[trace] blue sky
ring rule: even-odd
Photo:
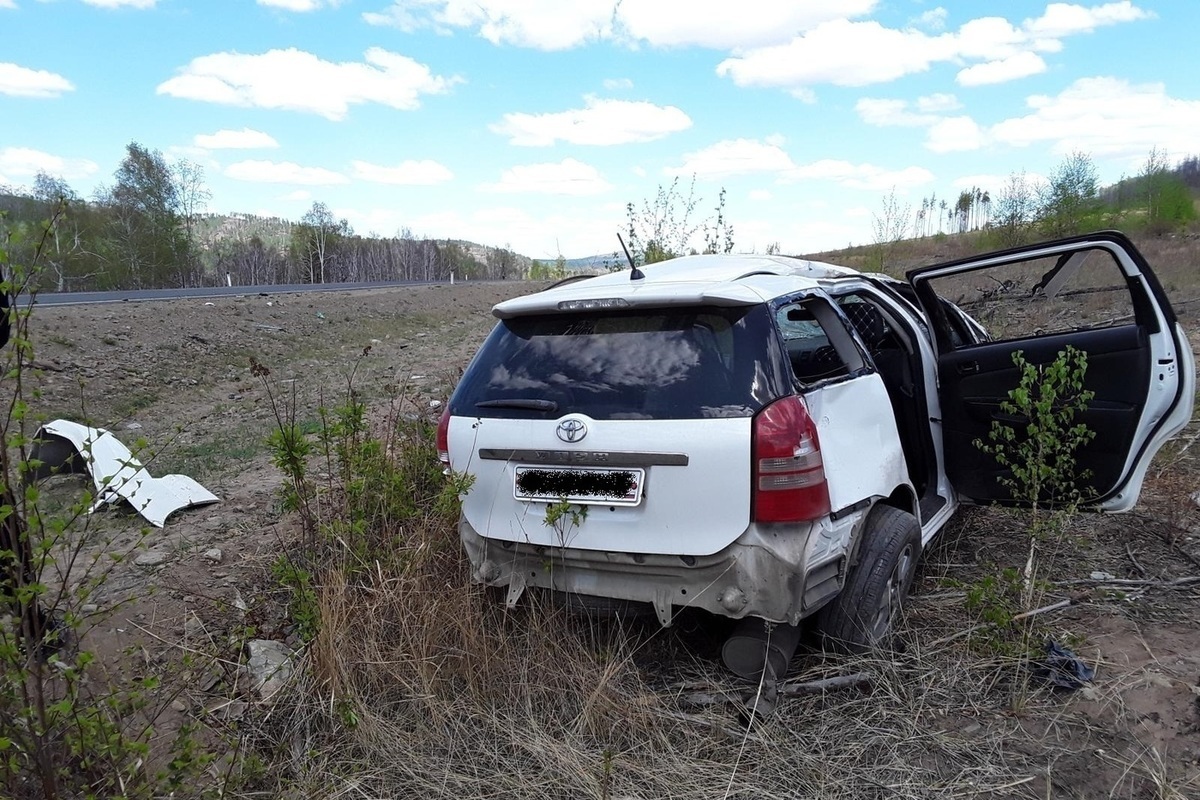
[[[28,185],[39,169],[64,178],[84,197],[109,181],[130,140],[203,166],[211,210],[298,218],[318,200],[360,232],[462,238],[511,248],[538,259],[612,252],[627,202],[653,196],[660,184],[694,179],[701,212],[708,213],[724,186],[738,250],[808,252],[872,240],[872,220],[890,191],[915,210],[930,193],[950,199],[971,185],[999,193],[1011,172],[1045,175],[1073,149],[1091,154],[1105,183],[1137,172],[1154,146],[1174,160],[1200,153],[1200,73],[1194,63],[1200,1],[1163,0],[1075,3],[902,0],[606,0],[0,0],[0,184]]]

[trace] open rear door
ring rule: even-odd
[[[907,274],[933,327],[937,346],[946,474],[960,495],[975,502],[1014,502],[1000,480],[1005,474],[998,463],[974,444],[988,439],[993,420],[1020,423],[1001,413],[1000,405],[1018,384],[1019,373],[1011,357],[1019,350],[1031,364],[1049,364],[1068,344],[1088,354],[1085,388],[1096,393],[1077,420],[1097,433],[1077,454],[1077,468],[1091,473],[1083,482],[1084,506],[1107,511],[1127,510],[1135,504],[1150,460],[1166,440],[1183,428],[1191,417],[1195,387],[1195,363],[1190,347],[1158,280],[1134,245],[1121,233],[1101,232],[917,269]],[[982,341],[947,301],[984,327],[991,339]]]

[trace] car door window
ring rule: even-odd
[[[778,304],[775,310],[775,319],[796,378],[804,386],[857,373],[864,368],[865,364],[842,317],[827,300],[817,297],[807,296],[786,300]]]
[[[985,328],[994,341],[1001,342],[1062,333],[1110,328],[1133,324],[1136,311],[1127,280],[1109,249],[1095,248],[1029,259],[978,270],[932,278],[928,283],[939,298],[950,302]],[[963,321],[953,319],[943,309],[943,342],[955,349],[977,344],[958,334]]]

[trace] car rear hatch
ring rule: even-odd
[[[741,535],[750,523],[752,418],[759,409],[786,391],[769,314],[762,304],[731,307],[612,308],[518,316],[500,322],[465,373],[449,405],[448,445],[452,467],[476,477],[462,507],[468,523],[488,539],[610,552],[699,556],[717,552]],[[577,521],[567,516],[554,525],[545,524],[548,505],[563,499],[587,509],[586,518]]]

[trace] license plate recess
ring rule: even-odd
[[[637,506],[642,500],[645,471],[639,468],[528,466],[515,467],[514,486],[514,497],[519,500],[551,502],[565,500],[571,503],[590,505]]]

